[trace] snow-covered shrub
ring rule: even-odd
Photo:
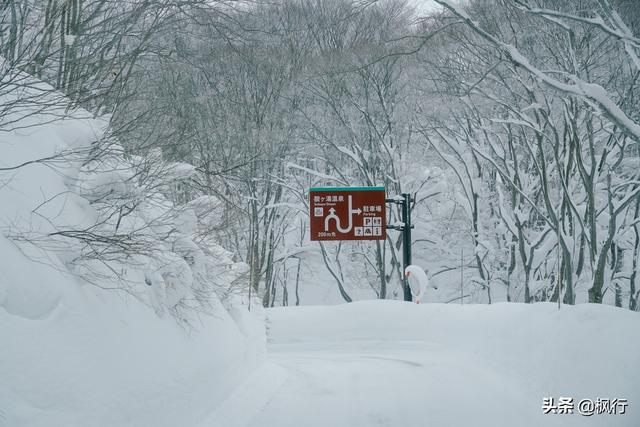
[[[183,320],[190,320],[194,312],[201,311],[210,312],[210,297],[215,292],[223,297],[233,288],[232,284],[242,278],[247,266],[235,264],[230,255],[209,238],[194,241],[200,227],[211,225],[200,223],[194,207],[202,214],[203,199],[191,205],[176,206],[167,196],[177,184],[191,176],[194,167],[186,164],[164,162],[158,150],[152,150],[147,157],[133,156],[126,158],[120,146],[107,141],[97,144],[96,150],[101,155],[85,164],[78,175],[74,189],[92,205],[98,218],[91,231],[97,236],[94,240],[80,247],[73,263],[75,271],[91,280],[92,275],[100,273],[102,285],[107,277],[115,287],[124,289],[152,306],[160,316],[169,313]],[[129,269],[145,271],[143,277],[126,274]],[[206,222],[210,216],[206,215],[200,218]],[[109,240],[102,240],[100,236],[109,236]],[[99,145],[106,145],[105,149],[98,149]]]

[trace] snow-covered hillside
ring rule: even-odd
[[[64,112],[64,105],[47,109],[47,116],[26,109],[12,114],[20,121],[3,127],[0,136],[0,246],[0,426],[190,426],[207,416],[260,361],[264,350],[264,328],[257,309],[250,314],[237,298],[230,296],[222,303],[211,289],[214,284],[223,289],[247,267],[232,263],[227,253],[210,241],[203,249],[190,239],[189,209],[176,210],[159,192],[149,194],[130,175],[133,170],[116,148],[101,155],[99,163],[88,161],[96,146],[118,147],[102,140],[105,124],[82,111]],[[111,201],[127,192],[136,202],[130,215],[118,219],[108,216]],[[125,242],[131,235],[149,245],[136,253],[117,252],[105,239],[120,236]],[[144,220],[157,226],[144,229],[144,235],[136,228]],[[49,123],[50,117],[68,115]],[[11,120],[11,115],[3,117],[5,124]],[[94,240],[79,237],[92,235]],[[49,160],[25,164],[38,159]]]

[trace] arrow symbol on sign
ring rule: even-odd
[[[340,218],[336,215],[334,207],[329,209],[329,214],[325,218],[325,231],[329,231],[329,224],[331,219],[335,220],[336,229],[341,233],[347,233],[351,231],[353,227],[353,220],[352,215],[355,213],[360,214],[363,212],[359,209],[356,210],[352,209],[352,197],[353,196],[349,195],[347,200],[348,204],[348,210],[347,208],[348,216],[348,224],[346,228],[341,227]]]

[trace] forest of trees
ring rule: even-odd
[[[0,93],[6,101],[0,107],[0,141],[5,130],[27,126],[34,107],[56,120],[79,106],[109,122],[108,134],[86,153],[61,152],[59,157],[36,161],[53,164],[66,156],[82,156],[82,162],[101,161],[117,146],[132,171],[123,177],[146,191],[93,198],[114,226],[61,231],[55,239],[82,240],[90,250],[86,257],[128,256],[144,250],[146,234],[141,229],[119,234],[121,219],[135,212],[147,191],[161,191],[178,211],[184,206],[193,207],[198,217],[196,241],[206,253],[208,240],[216,241],[249,269],[231,292],[252,292],[267,306],[301,304],[300,287],[317,273],[347,301],[363,298],[402,298],[402,240],[391,230],[385,242],[311,243],[308,236],[308,188],[316,186],[385,185],[388,195],[414,194],[414,262],[428,268],[432,280],[439,280],[448,303],[462,296],[465,303],[558,301],[605,303],[640,311],[640,9],[634,0],[470,0],[462,3],[438,0],[426,11],[404,0],[312,0],[250,1],[212,0],[5,0],[0,3]],[[396,208],[389,210],[389,224],[399,219]],[[60,110],[57,94],[65,95],[67,108]],[[19,96],[28,85],[30,97]]]

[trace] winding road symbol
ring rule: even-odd
[[[350,194],[348,197],[348,225],[345,229],[341,227],[340,217],[336,215],[334,207],[329,209],[329,215],[325,218],[325,222],[324,231],[327,232],[329,231],[329,225],[331,219],[335,220],[336,228],[340,233],[348,233],[352,230],[353,226],[353,214],[358,214],[359,216],[362,212],[361,209],[352,209],[352,197]]]

